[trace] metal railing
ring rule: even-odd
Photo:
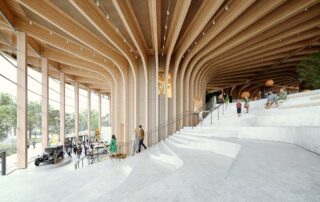
[[[78,159],[74,165],[75,169],[76,170],[80,168],[80,165],[82,169],[85,166],[91,165],[102,161],[106,160],[108,156],[108,153],[104,154],[102,154],[98,153],[98,154],[89,155],[81,157],[79,160]],[[83,161],[87,160],[87,162],[86,163]]]
[[[211,119],[211,120],[210,122],[212,126],[213,124],[213,112],[217,110],[217,120],[221,119],[220,118],[220,109],[222,106],[222,115],[224,115],[225,109],[225,103],[221,104],[211,109],[210,113]]]
[[[158,126],[145,132],[145,136],[147,136],[149,146],[153,145],[162,140],[164,140],[171,134],[178,131],[176,125],[178,124],[182,126],[181,129],[184,126],[183,121],[189,119],[188,126],[195,127],[199,122],[199,112],[205,110],[211,112],[211,117],[213,111],[218,110],[218,117],[219,115],[219,110],[223,104],[213,107],[213,102],[214,96],[210,101],[196,111],[185,111],[180,113],[173,117],[171,117],[164,123],[162,123]],[[108,154],[95,154],[97,155],[85,156],[81,157],[75,164],[75,169],[79,169],[81,165],[81,167],[103,161],[108,158]],[[123,149],[127,148],[128,152],[126,153],[131,153],[131,152],[135,153],[134,145],[135,141],[129,141],[125,142],[117,142],[118,150],[121,154],[121,148]],[[171,126],[175,126],[175,128],[171,128]],[[163,138],[159,136],[164,135]],[[224,107],[223,112],[224,114]],[[87,160],[87,162],[84,161]]]

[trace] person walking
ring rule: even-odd
[[[238,117],[242,116],[241,115],[241,109],[242,105],[240,101],[238,100],[236,104],[236,106]]]
[[[114,156],[117,152],[117,147],[116,140],[117,140],[115,135],[113,133],[110,146],[110,150],[109,148],[111,155],[111,157],[115,157]]]
[[[141,146],[142,146],[146,149],[148,148],[145,146],[143,140],[144,142],[144,131],[141,124],[140,126],[139,124],[139,128],[136,129],[136,133],[139,139],[139,146],[138,151],[140,154],[141,150]]]
[[[203,118],[203,111],[200,111],[199,114],[199,125],[202,126]]]
[[[82,151],[82,148],[80,143],[78,143],[77,151],[77,155],[78,159],[80,159]]]
[[[244,97],[244,103],[245,101],[244,108],[246,109],[246,113],[249,113],[249,101],[248,97]]]

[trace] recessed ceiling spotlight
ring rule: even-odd
[[[195,40],[194,44],[196,45],[197,43]]]
[[[203,32],[202,35],[205,36],[205,32]]]
[[[29,19],[29,24],[32,25],[32,21],[30,20]]]
[[[97,0],[96,3],[96,4],[99,8],[100,4],[99,0]]]
[[[230,9],[228,7],[228,4],[225,8],[225,10],[226,10]]]
[[[168,9],[166,13],[168,16],[170,14]]]
[[[123,39],[123,42],[126,42],[126,39]]]
[[[308,11],[308,8],[305,8],[304,11]]]
[[[215,24],[215,20],[213,20],[212,24],[214,25]]]
[[[107,13],[107,16],[106,16],[109,21],[110,17]]]
[[[116,32],[119,32],[119,30],[120,29],[116,28]]]
[[[166,30],[168,28],[166,23],[165,28]]]
[[[163,51],[161,55],[163,56],[164,55]]]

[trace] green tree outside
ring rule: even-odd
[[[312,54],[309,57],[305,58],[302,60],[301,61],[297,68],[297,70],[299,77],[299,82],[302,83],[304,88],[311,89],[319,89],[320,87],[320,52]]]
[[[40,131],[41,129],[41,105],[39,102],[31,101],[33,102],[29,102],[27,107],[28,115],[27,113],[28,118],[27,122],[28,128],[28,138],[31,139],[32,137],[32,136],[36,130]]]
[[[16,105],[15,101],[11,95],[4,93],[0,93],[0,141],[1,141],[7,138],[7,136],[10,131],[12,127],[16,128]]]

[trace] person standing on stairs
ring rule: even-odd
[[[145,146],[143,140],[144,142],[144,131],[141,124],[140,126],[139,124],[139,128],[136,129],[136,133],[139,139],[139,146],[138,151],[140,154],[141,150],[141,146],[142,146],[146,149],[148,148]]]
[[[199,114],[199,125],[202,126],[203,118],[203,111],[200,111]]]
[[[241,115],[241,111],[242,105],[240,101],[238,100],[236,104],[236,106],[238,117],[242,116]]]
[[[246,113],[249,113],[249,101],[248,97],[244,97],[244,103],[245,101],[244,108],[246,109]]]

